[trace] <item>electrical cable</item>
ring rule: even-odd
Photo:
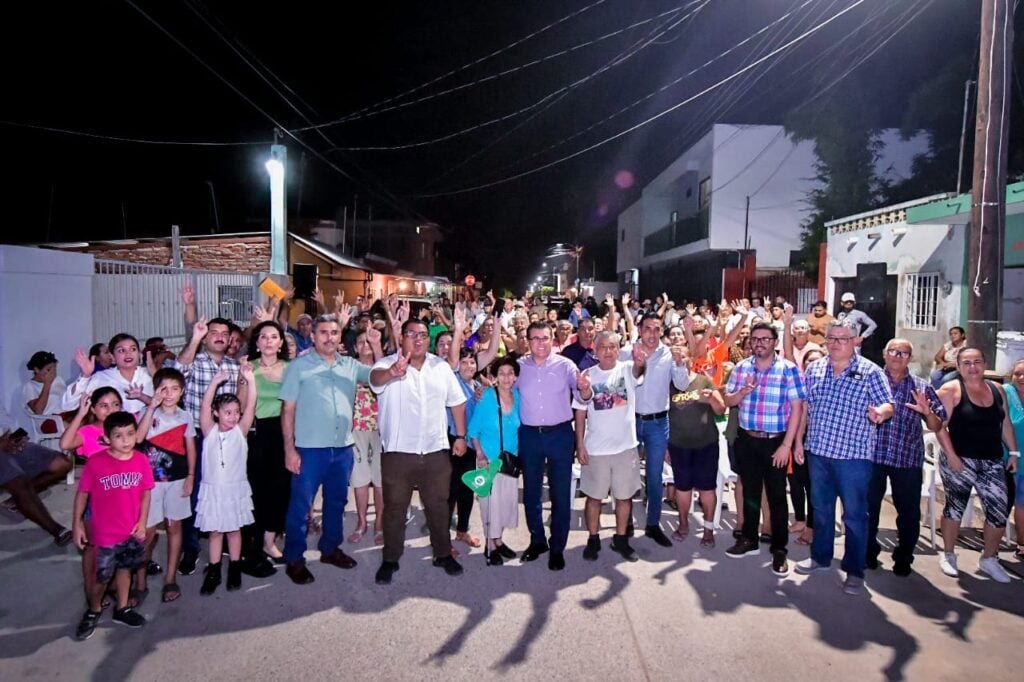
[[[270,141],[183,141],[148,139],[109,135],[77,130],[40,125],[8,120],[0,120],[0,124],[29,129],[101,140],[148,145],[175,146],[222,147],[233,146],[246,146],[270,144]]]

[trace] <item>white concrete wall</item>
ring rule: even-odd
[[[642,262],[643,220],[643,201],[642,198],[624,210],[618,217],[616,240],[616,272],[621,273],[634,268],[639,268]]]
[[[895,223],[871,227],[834,235],[830,233],[828,238],[825,300],[831,303],[835,297],[835,278],[853,277],[857,276],[857,264],[886,262],[887,274],[898,276],[895,335],[907,338],[915,345],[915,373],[925,374],[931,370],[933,357],[943,342],[947,340],[949,327],[961,325],[961,311],[965,257],[965,225],[907,225],[903,220]],[[941,290],[937,309],[938,329],[934,331],[907,330],[904,325],[904,310],[906,303],[906,275],[910,273],[927,273],[940,272],[942,283],[949,283],[948,292]],[[882,238],[875,240],[868,238],[867,234],[879,234]],[[893,234],[894,229],[907,231],[901,236]],[[855,244],[848,244],[850,237],[858,237]]]
[[[78,376],[78,369],[74,362],[74,352],[77,347],[87,348],[94,343],[93,334],[92,280],[94,267],[92,255],[16,246],[2,245],[0,249],[0,380],[0,394],[9,413],[16,418],[23,414],[20,403],[20,386],[31,376],[24,365],[36,350],[49,350],[58,356],[58,374],[69,382]],[[11,401],[16,393],[19,400]]]

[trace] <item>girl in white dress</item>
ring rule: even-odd
[[[246,391],[246,404],[244,408],[235,394],[215,395],[218,387],[230,378],[227,370],[221,370],[213,378],[204,396],[201,409],[201,427],[204,439],[201,458],[202,474],[196,512],[196,524],[202,531],[209,532],[209,560],[201,589],[201,595],[212,595],[221,582],[221,560],[224,534],[227,535],[230,562],[227,579],[227,590],[235,590],[241,587],[241,528],[254,522],[251,489],[247,477],[247,443],[246,436],[252,425],[255,413],[256,390]],[[253,368],[247,359],[241,360],[241,376],[248,386],[254,386]]]

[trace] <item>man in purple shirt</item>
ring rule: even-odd
[[[582,403],[588,402],[594,397],[587,372],[580,373],[571,360],[552,352],[552,332],[545,322],[536,322],[529,325],[527,332],[530,354],[520,360],[520,376],[517,384],[521,397],[520,409],[519,456],[522,463],[524,482],[524,509],[532,541],[521,557],[523,561],[533,561],[550,549],[549,569],[557,571],[565,567],[563,555],[568,536],[570,517],[570,492],[575,441],[572,425],[573,414],[571,404],[573,396]],[[550,547],[545,537],[542,516],[541,497],[545,464],[547,468],[552,510],[551,520]]]

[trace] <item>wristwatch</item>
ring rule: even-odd
[[[455,439],[461,439],[466,440],[466,436],[464,435],[455,435]]]

